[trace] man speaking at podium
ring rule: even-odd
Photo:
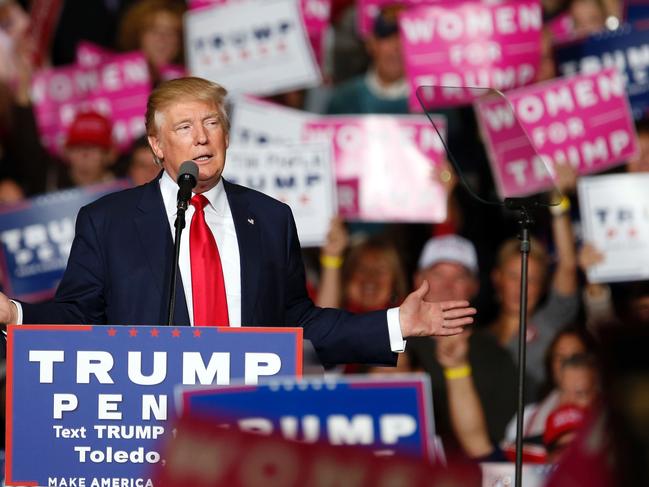
[[[405,346],[404,337],[459,334],[471,321],[475,310],[463,301],[432,303],[422,301],[428,290],[427,282],[408,296],[399,308],[357,315],[340,310],[316,308],[307,296],[303,264],[295,224],[289,207],[261,193],[226,181],[222,177],[228,143],[229,122],[224,107],[226,92],[220,85],[200,78],[184,78],[165,82],[152,92],[147,103],[146,130],[155,159],[163,168],[159,177],[144,185],[107,196],[79,210],[76,232],[67,267],[53,302],[38,304],[17,303],[0,293],[0,323],[163,325],[166,321],[172,267],[179,169],[184,161],[193,160],[198,167],[198,175],[186,216],[189,230],[182,232],[174,325],[266,326],[303,326],[305,338],[311,340],[322,363],[355,363],[395,364],[396,356]]]

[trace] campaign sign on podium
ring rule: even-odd
[[[223,424],[234,425],[243,430],[265,434],[278,434],[287,439],[310,443],[327,443],[335,445],[356,445],[368,448],[378,454],[387,455],[397,454],[431,459],[431,446],[434,432],[430,386],[428,376],[413,374],[399,377],[344,376],[324,379],[287,379],[266,381],[258,386],[230,386],[222,388],[188,388],[178,390],[177,397],[182,416],[214,417]]]
[[[14,486],[86,486],[124,485],[139,487],[154,485],[149,475],[154,466],[165,463],[157,449],[176,416],[172,395],[175,385],[226,384],[236,380],[255,385],[261,377],[302,376],[302,328],[146,327],[67,325],[9,325],[7,340],[7,395],[6,484]]]

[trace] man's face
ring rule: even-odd
[[[495,269],[492,274],[492,279],[497,293],[505,312],[509,314],[518,314],[520,307],[520,293],[521,263],[519,257],[511,257],[500,267]],[[541,264],[533,258],[530,257],[528,271],[528,311],[534,310],[544,292],[544,271]]]
[[[425,298],[426,301],[470,300],[477,294],[478,288],[478,282],[474,275],[465,267],[459,263],[449,262],[440,262],[426,269],[419,271],[416,277],[416,286],[418,287],[423,280],[427,280],[429,284],[429,291]]]
[[[160,168],[156,165],[149,149],[145,147],[142,147],[135,150],[132,154],[128,170],[128,175],[136,186],[144,184],[150,181],[156,177],[160,170]]]
[[[560,394],[561,403],[574,404],[584,408],[590,406],[598,395],[598,386],[596,373],[591,367],[583,366],[564,366],[559,379],[558,387]]]
[[[370,37],[368,41],[368,49],[378,76],[383,83],[393,83],[400,80],[404,75],[404,66],[401,43],[399,36],[396,34],[384,38]]]
[[[115,153],[95,145],[84,144],[82,145],[76,145],[67,147],[65,151],[64,156],[69,165],[69,171],[72,181],[78,186],[84,186],[102,182],[109,173],[109,168],[115,160]]]
[[[194,191],[200,193],[207,191],[217,184],[224,168],[228,138],[217,108],[216,104],[197,100],[182,100],[162,111],[157,118],[157,134],[149,136],[150,144],[155,154],[162,161],[164,169],[176,181],[180,166],[184,161],[192,160],[198,165],[199,171],[198,183]]]
[[[567,333],[560,337],[553,348],[551,355],[551,360],[553,377],[552,378],[555,384],[559,382],[564,361],[574,356],[575,355],[587,353],[586,347],[578,335],[571,333]]]

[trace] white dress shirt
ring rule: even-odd
[[[216,186],[203,194],[210,203],[204,207],[205,220],[215,239],[223,269],[230,326],[241,327],[241,288],[239,248],[233,218],[221,179]],[[181,235],[181,240],[179,260],[179,268],[182,281],[191,325],[194,323],[193,308],[190,252],[189,247],[191,222],[195,212],[194,206],[189,204],[186,213],[186,226]],[[174,226],[177,210],[177,198],[178,186],[165,171],[160,180],[160,188],[173,239],[176,235]]]

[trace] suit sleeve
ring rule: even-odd
[[[82,208],[78,214],[74,238],[66,269],[53,301],[47,303],[33,304],[21,303],[23,308],[23,323],[31,324],[105,324],[106,320],[105,281],[105,269],[97,227],[87,208]]]
[[[288,210],[287,243],[286,308],[286,318],[289,323],[300,323],[304,329],[304,338],[311,340],[321,361],[326,364],[355,363],[382,365],[396,365],[397,354],[392,352],[388,330],[386,310],[354,315],[354,314],[338,309],[316,307],[309,298],[306,291],[304,267],[301,256],[301,250],[292,213]]]

